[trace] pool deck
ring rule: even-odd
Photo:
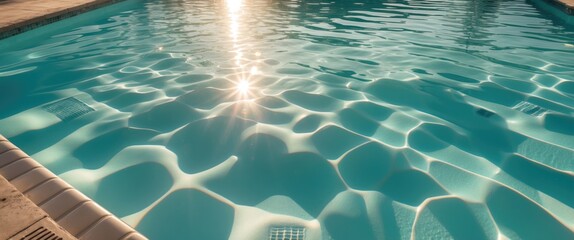
[[[63,239],[98,240],[102,239],[111,240],[145,240],[146,238],[77,190],[68,184],[31,158],[0,134],[0,239]],[[54,234],[48,238],[30,238],[40,231],[49,235]]]
[[[21,239],[27,236],[31,237],[45,235],[47,239],[53,239],[72,240],[76,239],[63,229],[58,226],[48,214],[38,207],[27,198],[3,177],[0,175],[0,217],[0,239]]]
[[[574,14],[574,0],[544,0],[554,5],[559,9],[569,15],[573,16]]]
[[[557,2],[560,2],[566,6],[571,9],[574,9],[574,0],[561,0]]]
[[[77,15],[96,8],[120,1],[120,0],[44,0],[0,0],[0,39],[8,37],[63,19]]]

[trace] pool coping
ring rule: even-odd
[[[558,9],[571,16],[574,16],[574,0],[545,0],[545,1],[558,8]]]
[[[0,0],[0,12],[10,12],[10,15],[0,18],[0,39],[8,38],[33,29],[55,22],[68,18],[102,7],[115,3],[120,2],[125,0],[76,0],[54,1],[24,0]]]
[[[23,205],[22,209],[33,212],[35,207],[39,208],[60,227],[76,238],[82,240],[146,240],[144,236],[67,183],[30,157],[0,134],[0,176],[4,178],[27,199],[33,204]],[[12,229],[11,232],[21,233],[32,225],[28,225],[25,229]],[[37,217],[35,223],[43,218]]]
[[[38,239],[43,238],[47,239],[70,240],[77,240],[72,236],[62,228],[44,211],[38,207],[27,198],[3,177],[0,175],[0,239]]]

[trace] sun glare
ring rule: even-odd
[[[238,12],[241,8],[243,0],[226,0],[226,4],[229,12],[234,13]]]
[[[245,42],[245,38],[240,38],[242,31],[241,21],[248,9],[245,8],[243,0],[225,0],[228,18],[230,41],[231,39],[231,48],[229,52],[233,54],[233,58],[234,62],[237,67],[236,77],[233,81],[235,90],[235,95],[238,101],[246,104],[256,96],[257,75],[261,75],[261,71],[253,63],[249,56],[244,55],[243,51],[253,52],[249,49],[244,49]],[[261,53],[257,51],[255,54],[256,57],[260,57]]]
[[[247,95],[249,92],[250,87],[250,83],[249,82],[245,80],[242,80],[238,82],[236,86],[238,92],[242,95]]]

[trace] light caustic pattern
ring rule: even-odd
[[[0,132],[50,169],[152,239],[270,239],[282,229],[295,229],[298,237],[309,239],[574,239],[574,53],[574,29],[525,2],[515,1],[307,1],[227,0],[205,1],[127,1],[0,41]],[[70,96],[78,107],[86,103],[94,110],[63,119],[45,110]]]

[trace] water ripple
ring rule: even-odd
[[[248,0],[188,1],[176,0],[144,1],[130,0],[0,41],[0,132],[63,178],[152,239],[268,239],[269,229],[285,226],[304,227],[307,239],[568,239],[574,238],[574,198],[571,189],[574,184],[574,27],[525,2],[476,0],[436,1],[282,1]],[[76,119],[63,121],[43,110],[42,105],[73,96],[96,110]]]

